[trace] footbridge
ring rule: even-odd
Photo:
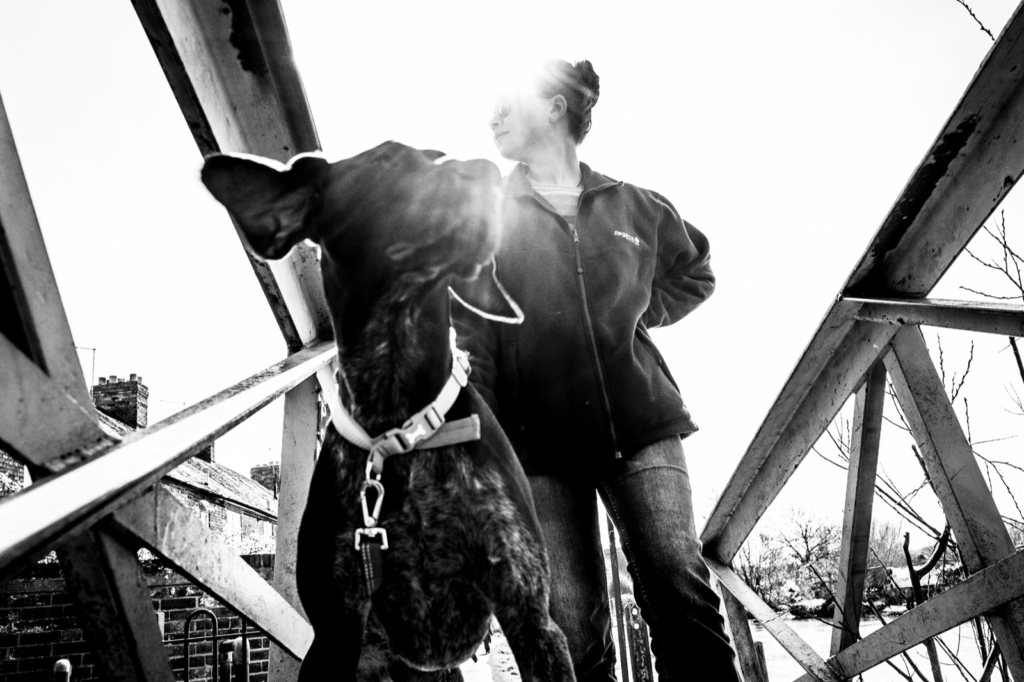
[[[929,299],[928,294],[1024,172],[1024,13],[1018,8],[833,302],[736,469],[702,532],[706,560],[717,579],[744,680],[766,680],[745,614],[753,615],[807,672],[801,679],[836,682],[854,677],[967,620],[986,619],[995,635],[999,654],[1015,680],[1024,680],[1024,559],[1014,546],[928,353],[921,324],[1024,338],[1024,306]],[[55,547],[102,680],[175,680],[137,552],[145,547],[269,636],[273,644],[269,672],[273,680],[292,680],[313,635],[296,597],[293,561],[298,524],[317,448],[321,391],[333,391],[336,356],[314,248],[301,246],[280,262],[250,261],[289,350],[281,361],[173,416],[119,440],[101,429],[79,363],[6,113],[0,99],[0,267],[10,286],[0,290],[0,440],[3,448],[30,468],[35,484],[0,502],[0,583],[13,577]],[[296,68],[282,10],[277,1],[133,0],[135,10],[200,152],[246,152],[285,161],[298,153],[319,149],[316,127]],[[739,577],[732,564],[748,535],[851,395],[855,409],[832,645],[828,656],[815,652]],[[967,579],[862,638],[860,621],[886,381],[894,388],[962,557]],[[275,574],[267,582],[158,483],[163,476],[281,395],[285,397]],[[629,674],[636,680],[651,679],[649,654],[631,644],[638,652]],[[645,630],[634,612],[620,613],[620,633]]]

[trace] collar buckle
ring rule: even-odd
[[[410,452],[435,435],[445,424],[445,415],[454,403],[462,388],[467,387],[471,366],[468,353],[455,346],[455,329],[451,328],[452,367],[450,376],[438,397],[431,403],[413,415],[400,427],[388,430],[376,438],[370,439],[339,404],[339,414],[332,413],[332,420],[341,435],[358,446],[369,450],[366,468],[366,479],[380,478],[384,459],[392,455]],[[353,432],[366,439],[352,437]]]
[[[467,385],[471,367],[467,352],[460,351],[454,354],[453,353],[452,376],[459,386],[464,388]]]

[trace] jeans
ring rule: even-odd
[[[551,615],[566,635],[578,682],[607,682],[616,678],[606,573],[598,522],[597,491],[618,530],[641,613],[650,630],[657,671],[661,682],[677,682],[686,680],[739,681],[732,651],[719,608],[719,597],[709,584],[709,571],[703,561],[694,522],[689,478],[679,437],[653,443],[631,457],[612,461],[592,472],[580,472],[579,477],[531,476],[529,480],[548,553],[551,572]]]

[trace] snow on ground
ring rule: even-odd
[[[506,639],[500,630],[495,629],[493,633],[490,648],[490,653],[485,653],[485,649],[482,645],[477,652],[477,662],[468,661],[461,666],[465,682],[520,682],[520,675]]]

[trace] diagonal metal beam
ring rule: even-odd
[[[91,402],[86,394],[86,404],[81,403],[66,392],[60,382],[47,374],[5,336],[0,334],[0,391],[3,397],[0,407],[0,440],[18,459],[40,468],[59,469],[64,463],[61,457],[82,449],[93,449],[112,442],[98,427]]]
[[[97,424],[97,418],[74,347],[73,341],[4,106],[0,99],[0,290],[0,345],[0,444],[27,463],[40,467],[77,449],[101,445],[107,440]],[[59,420],[59,427],[53,427],[54,420]]]
[[[0,353],[0,441],[34,469],[34,476],[45,476],[70,464],[69,456],[86,456],[111,442],[99,428],[33,206],[4,107],[0,101],[0,289]],[[113,682],[173,682],[174,677],[165,653],[150,595],[134,550],[102,530],[80,532],[61,548],[61,562],[70,595],[78,605],[82,629],[91,647],[100,677]],[[11,561],[27,561],[24,553]],[[1,544],[8,539],[0,530]]]
[[[173,680],[133,551],[102,530],[81,530],[126,502],[194,452],[336,357],[315,248],[304,245],[283,261],[271,264],[250,259],[294,357],[173,419],[135,435],[90,462],[44,481],[0,504],[0,576],[31,555],[71,532],[82,531],[62,554],[71,591],[90,614],[86,627],[108,680]],[[212,3],[140,2],[135,5],[202,152],[245,151],[281,160],[318,146],[306,100],[292,60],[281,8],[275,0]],[[100,433],[84,383],[5,116],[0,119],[0,271],[14,291],[0,295],[0,332],[7,334],[4,357],[13,358],[5,391],[19,401],[50,397],[31,412],[58,427],[19,452],[43,463],[42,471],[54,471],[57,457],[86,446],[95,455]],[[13,439],[26,431],[18,424],[0,423]],[[24,354],[46,371],[50,380],[29,370]],[[4,409],[5,417],[21,415],[16,409]],[[17,324],[11,324],[11,309],[17,312]]]
[[[834,611],[831,651],[834,654],[852,644],[858,636],[869,545],[873,503],[885,394],[886,373],[883,362],[878,362],[871,370],[865,383],[857,392],[849,463],[844,515],[835,593],[838,599]]]
[[[137,432],[104,454],[34,485],[0,503],[0,580],[6,579],[12,566],[22,557],[35,555],[64,536],[96,521],[141,493],[196,452],[278,397],[303,381],[336,356],[334,342],[324,342],[300,352],[220,393],[149,428]]]
[[[880,227],[841,293],[851,297],[920,297],[926,295],[1024,171],[1024,68],[1024,14],[1019,6],[933,145]],[[707,552],[728,563],[770,501],[813,443],[818,424],[849,395],[850,381],[836,382],[829,397],[810,398],[821,377],[846,376],[850,371],[862,378],[871,363],[858,367],[852,357],[854,343],[875,344],[879,355],[894,331],[864,334],[853,321],[860,303],[841,299],[832,305],[740,462],[701,534]],[[809,430],[779,446],[787,429],[795,436],[802,427]]]
[[[137,559],[135,548],[126,545],[103,529],[85,530],[69,540],[58,552],[68,588],[78,607],[80,625],[92,650],[99,677],[110,682],[173,682],[175,678],[167,657],[149,589]]]
[[[133,0],[137,13],[201,152],[245,152],[285,161],[298,153],[319,149],[319,142],[302,83],[295,65],[281,6],[277,0],[253,0],[212,4],[203,0]],[[294,351],[306,343],[334,338],[320,273],[318,249],[303,242],[281,261],[264,262],[248,256],[289,348]],[[287,398],[285,418],[285,440],[282,451],[282,476],[290,500],[282,510],[279,542],[289,545],[308,486],[308,476],[302,476],[298,459],[314,456],[317,410],[315,397],[309,402],[310,387],[304,385]],[[297,605],[288,555],[279,551],[275,582],[289,600]],[[324,395],[337,402],[337,391],[331,370],[317,373]],[[294,666],[293,660],[274,649],[272,667]]]
[[[1018,599],[1024,596],[1024,552],[1018,552],[971,576],[966,580],[933,597],[829,659],[829,664],[841,671],[848,679],[880,664],[906,650],[978,616],[982,616],[999,607],[1007,599]],[[813,677],[804,674],[797,682],[812,682]]]
[[[923,296],[932,289],[956,257],[1024,173],[1024,73],[1020,67],[1024,60],[1024,5],[1019,5],[933,144],[904,189],[844,287],[844,295],[866,297]]]
[[[762,679],[756,646],[753,640],[746,610],[743,606],[730,591],[719,586],[722,602],[722,610],[732,642],[736,657],[735,662],[743,682],[768,682]]]
[[[948,399],[919,328],[910,326],[902,329],[892,342],[893,352],[886,356],[886,366],[899,402],[920,450],[932,486],[956,538],[964,566],[974,574],[1014,553],[1014,546],[975,457],[972,448]],[[1015,679],[1024,679],[1024,600],[1018,599],[1005,604],[991,614],[989,620]]]
[[[129,532],[223,602],[252,622],[291,655],[302,659],[313,639],[312,627],[265,580],[201,522],[190,509],[186,508],[161,486],[157,486],[140,498],[114,513],[114,522],[122,529]]]
[[[0,98],[0,287],[6,273],[26,338],[28,348],[24,350],[46,373],[60,390],[82,406],[82,410],[95,421],[95,414],[74,345],[70,329],[45,246],[6,112]],[[5,385],[5,399],[18,399],[8,393],[9,385]]]
[[[705,554],[711,554],[712,544],[717,544],[723,531],[735,514],[738,506],[786,427],[800,407],[818,376],[830,362],[835,349],[854,325],[853,315],[859,307],[855,304],[838,303],[830,309],[758,431],[719,499],[702,532]],[[727,564],[735,555],[715,549],[715,555]]]
[[[304,511],[317,454],[317,436],[319,417],[319,404],[316,378],[311,377],[288,393],[285,399],[285,416],[280,473],[281,475],[273,585],[287,603],[301,614],[305,615],[298,594],[296,579],[296,562],[299,525]],[[272,646],[270,653],[270,680],[297,680],[299,662],[280,647]]]
[[[276,0],[259,0],[220,3],[203,0],[133,0],[135,9],[201,153],[244,152],[284,161],[299,153],[319,149],[319,141],[294,59],[281,7]],[[287,258],[268,263],[248,256],[290,350],[294,351],[314,340],[333,339],[320,273],[318,250],[310,244],[299,244]]]
[[[889,341],[896,331],[897,327],[852,321],[855,308],[837,305],[830,316],[838,323],[815,336],[813,352],[804,356],[811,359],[797,370],[808,373],[790,382],[738,467],[705,527],[701,538],[706,556],[713,556],[723,562],[731,561],[757,522],[849,397],[884,352]],[[794,404],[782,407],[780,401],[791,398]],[[795,395],[802,390],[802,399],[796,400]],[[809,375],[815,368],[820,368],[815,375]]]
[[[715,575],[724,589],[731,593],[746,609],[754,618],[758,619],[794,660],[811,675],[811,679],[821,682],[842,682],[842,680],[811,647],[790,628],[782,618],[751,589],[745,583],[731,568],[709,557],[706,561],[709,568]]]
[[[950,328],[1009,336],[1024,337],[1024,305],[1008,303],[956,301],[932,299],[865,299],[847,298],[849,302],[861,304],[855,319],[887,324],[910,324]]]

